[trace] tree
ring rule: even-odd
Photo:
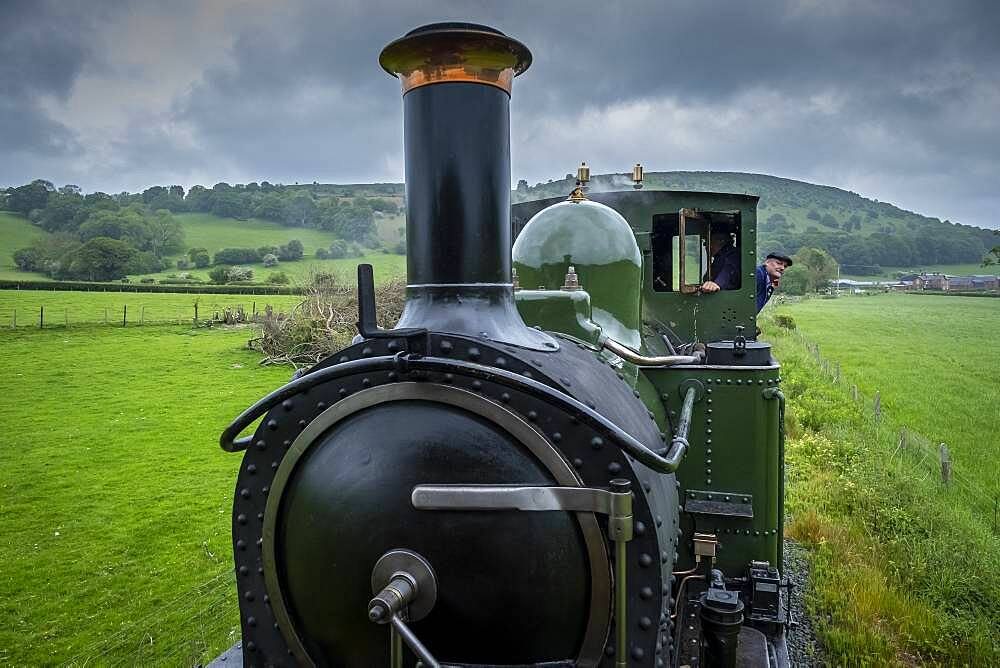
[[[278,285],[284,285],[289,283],[290,279],[288,275],[284,272],[274,272],[269,275],[267,281],[268,283]]]
[[[73,277],[94,281],[116,280],[125,276],[126,268],[136,255],[136,250],[127,243],[123,241],[106,237],[97,237],[89,240],[73,253],[66,272]]]
[[[807,218],[811,220],[820,221],[822,217],[816,209],[812,209],[807,213]]]
[[[7,206],[10,210],[26,215],[36,209],[43,209],[46,205],[49,197],[55,189],[51,182],[38,179],[28,184],[11,189],[8,193]]]
[[[275,254],[269,253],[262,257],[262,262],[265,267],[273,267],[279,265],[279,259]]]
[[[837,261],[825,251],[817,248],[809,247],[803,247],[793,256],[794,264],[785,273],[781,280],[783,289],[790,284],[794,290],[798,286],[799,281],[803,281],[805,291],[813,292],[826,286],[837,274]],[[791,272],[797,267],[797,271]],[[790,282],[785,280],[791,278]]]
[[[211,263],[211,259],[207,250],[203,248],[192,248],[188,250],[188,255],[193,266],[197,268],[203,268],[208,267]]]
[[[180,225],[167,210],[159,210],[151,217],[147,219],[147,227],[150,239],[150,249],[156,256],[161,257],[178,252],[183,249],[184,233],[183,229]]]
[[[301,241],[294,239],[287,244],[280,247],[278,251],[278,258],[282,261],[294,261],[302,259],[304,252],[304,248]]]
[[[39,219],[39,223],[41,227],[51,232],[60,231],[72,231],[79,225],[78,214],[86,201],[80,194],[69,192],[57,192],[49,195],[45,207],[42,211]]]

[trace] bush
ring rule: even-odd
[[[287,244],[280,247],[277,254],[278,258],[283,261],[294,261],[302,259],[304,253],[304,249],[301,241],[293,239]]]
[[[776,325],[782,328],[790,330],[796,330],[796,324],[792,316],[785,314],[779,314],[774,317],[774,321]]]
[[[279,261],[278,257],[275,254],[269,253],[262,257],[262,262],[265,267],[273,267],[278,265]]]
[[[289,276],[284,272],[275,272],[268,275],[267,281],[269,284],[280,285],[285,285],[290,283]]]
[[[228,268],[224,266],[219,266],[212,269],[209,273],[209,277],[213,283],[220,284],[224,284],[228,282]]]
[[[257,249],[249,248],[226,248],[217,252],[214,257],[214,264],[236,265],[253,263],[261,261],[262,256]]]
[[[315,255],[316,258],[321,260],[330,258],[330,254],[328,250],[324,248],[320,248],[316,250]]]
[[[143,277],[145,278],[141,278],[139,282],[143,284],[148,284],[155,283],[155,279],[152,277]]]
[[[176,261],[176,267],[179,269],[187,269],[192,266],[190,261],[183,258],[181,258]]]

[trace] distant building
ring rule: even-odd
[[[951,276],[938,273],[918,274],[912,282],[912,290],[967,291],[979,291],[998,290],[998,276],[990,275]]]

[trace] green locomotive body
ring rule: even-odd
[[[688,450],[676,473],[682,506],[680,547],[674,569],[683,572],[695,567],[695,535],[719,541],[714,564],[726,573],[746,572],[754,561],[781,565],[784,465],[780,366],[766,345],[754,342],[756,327],[756,197],[747,195],[647,190],[597,193],[564,201],[559,198],[525,202],[512,207],[515,269],[520,287],[514,296],[526,324],[570,336],[598,349],[602,337],[610,337],[651,358],[706,343],[709,351],[704,363],[673,366],[640,366],[603,349],[601,354],[616,366],[654,416],[663,434],[675,433],[686,387],[698,389],[687,437]],[[709,294],[697,290],[708,270],[707,240],[715,226],[732,235],[740,254],[741,276],[738,287]],[[628,226],[613,223],[607,211],[590,203],[605,204],[623,217]],[[681,248],[685,250],[684,268],[678,267]]]

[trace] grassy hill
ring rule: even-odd
[[[13,263],[13,253],[18,249],[27,246],[37,238],[47,236],[47,232],[34,225],[27,219],[17,214],[0,211],[0,279],[9,280],[51,280],[43,274],[19,271]]]
[[[754,194],[760,197],[758,212],[759,246],[762,251],[779,250],[793,254],[802,244],[826,249],[842,263],[844,275],[890,276],[897,271],[938,269],[950,273],[968,273],[976,270],[983,253],[1000,240],[991,230],[944,221],[905,210],[888,203],[865,198],[846,190],[767,175],[725,172],[678,172],[646,172],[645,188]],[[514,201],[567,195],[574,184],[569,178],[515,190]],[[620,173],[593,176],[591,190],[616,190],[630,187],[630,179]]]
[[[938,220],[836,188],[765,175],[724,172],[647,172],[645,188],[746,193],[759,195],[759,243],[761,250],[793,253],[805,244],[829,250],[841,263],[844,277],[891,278],[896,273],[914,271],[940,271],[952,274],[986,273],[978,264],[983,252],[999,241],[992,231]],[[335,238],[332,233],[312,228],[290,227],[259,219],[237,220],[201,213],[176,214],[184,229],[186,247],[205,247],[211,254],[226,247],[256,247],[282,244],[297,238],[304,244],[306,261],[282,264],[276,269],[251,264],[257,280],[265,280],[272,271],[284,271],[294,279],[303,279],[313,270],[351,271],[359,260],[313,260],[317,248],[328,246]],[[0,278],[46,280],[42,274],[26,274],[15,269],[10,255],[44,232],[16,214],[0,213]],[[359,197],[379,197],[403,206],[403,184],[311,184],[288,186],[308,191],[318,200],[334,197],[348,203]],[[568,178],[514,190],[512,201],[567,195],[574,183]],[[381,242],[389,248],[397,245],[400,228],[405,224],[403,215],[376,215],[376,225]],[[364,258],[374,264],[379,275],[402,275],[406,261],[400,256],[376,254]],[[594,175],[591,189],[628,189],[630,181],[620,174]],[[131,276],[132,281],[150,277],[160,280],[178,272],[174,268],[159,273]],[[207,270],[194,270],[191,275],[207,279]]]

